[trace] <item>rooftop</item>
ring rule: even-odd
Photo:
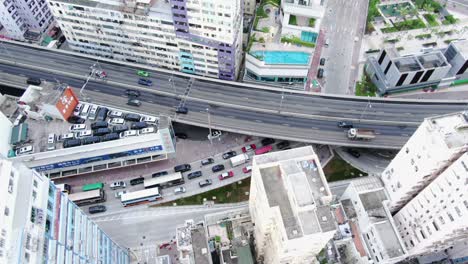
[[[445,58],[441,52],[439,51],[435,51],[435,52],[423,54],[418,56],[417,57],[422,66],[427,69],[430,68],[434,68],[446,66],[448,65]]]
[[[324,203],[323,198],[327,196],[331,196],[327,183],[321,170],[318,159],[311,147],[305,147],[284,151],[276,152],[254,157],[255,164],[259,166],[262,180],[270,207],[277,207],[280,213],[286,234],[289,240],[316,233],[335,230],[335,221],[333,217],[329,206]]]
[[[461,40],[459,41],[455,41],[450,43],[455,46],[458,51],[462,54],[465,59],[468,59],[468,40]]]
[[[416,58],[417,57],[411,56],[407,56],[409,57],[405,57],[397,58],[393,61],[398,70],[401,72],[417,71],[422,69]]]
[[[207,241],[205,233],[205,230],[203,226],[198,226],[198,227],[191,230],[192,245],[194,254],[195,263],[198,264],[211,264],[211,255],[208,248]]]
[[[428,132],[433,132],[433,138],[442,139],[445,143],[449,149],[462,147],[466,146],[466,142],[468,142],[468,113],[457,112],[459,113],[452,113],[444,115],[427,118],[425,120],[427,127]]]

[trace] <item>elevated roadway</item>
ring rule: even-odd
[[[138,109],[128,106],[123,106],[136,111],[169,115],[177,122],[215,128],[228,131],[313,143],[374,148],[400,148],[406,141],[425,117],[459,111],[465,108],[467,101],[428,101],[401,99],[383,99],[348,96],[316,95],[310,93],[275,89],[266,86],[231,82],[196,76],[138,65],[131,63],[99,58],[99,65],[109,74],[106,80],[91,79],[82,95],[83,100],[122,107],[122,99],[125,89],[136,89],[142,91],[141,100],[145,103]],[[47,81],[65,83],[75,87],[81,87],[90,71],[90,66],[97,62],[97,57],[59,50],[51,50],[26,44],[4,41],[0,42],[0,70],[3,85],[24,87],[25,83],[7,76],[39,77]],[[344,130],[337,127],[335,122],[345,120],[354,122],[356,127],[371,128],[376,129],[377,137],[371,141],[353,141],[346,138]],[[145,69],[150,72],[153,83],[152,87],[141,86],[137,84],[136,69]],[[183,103],[190,110],[187,115],[176,114],[174,109]]]

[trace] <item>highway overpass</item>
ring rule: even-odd
[[[149,67],[107,59],[99,58],[99,64],[108,74],[107,80],[103,81],[95,79],[90,80],[82,97],[88,101],[132,109],[132,107],[123,105],[123,96],[125,89],[139,89],[142,93],[141,100],[144,102],[138,111],[154,114],[165,114],[171,116],[174,121],[204,127],[210,127],[228,131],[299,141],[323,144],[377,148],[400,148],[406,141],[425,117],[463,110],[468,102],[464,101],[430,101],[323,95],[317,95],[259,85],[231,82],[196,76]],[[0,70],[2,74],[3,84],[18,87],[25,87],[24,79],[11,78],[7,76],[39,77],[48,81],[66,83],[77,88],[81,87],[90,71],[90,66],[96,63],[97,57],[58,50],[51,50],[26,44],[2,41],[0,45]],[[336,126],[336,122],[343,120],[351,121],[358,127],[376,129],[377,137],[371,141],[353,141],[346,138],[344,131]],[[137,84],[136,69],[145,69],[150,72],[153,83],[152,87],[141,86]],[[190,110],[187,115],[175,114],[175,108],[183,103]]]

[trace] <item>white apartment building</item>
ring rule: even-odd
[[[389,208],[392,213],[396,213],[407,204],[427,186],[434,180],[466,151],[468,146],[468,125],[467,116],[462,113],[454,113],[434,117],[426,118],[408,141],[384,171],[381,177],[388,195],[390,201]]]
[[[245,15],[249,15],[253,16],[255,14],[256,10],[256,0],[243,0],[243,11]]]
[[[452,163],[426,187],[422,190],[394,215],[394,219],[406,247],[410,256],[419,255],[431,252],[438,252],[453,246],[461,244],[468,239],[468,223],[467,219],[468,213],[468,153],[465,153]]]
[[[79,1],[65,0],[49,0],[49,5],[71,48],[76,51],[125,61],[141,63],[163,68],[228,80],[235,80],[239,69],[241,59],[243,18],[242,13],[242,0],[144,0],[86,0]]]
[[[267,264],[276,264],[280,263],[299,264],[314,262],[316,256],[325,246],[335,233],[337,228],[335,220],[331,212],[330,204],[332,196],[318,158],[311,146],[308,146],[289,150],[254,156],[251,183],[249,206],[252,221],[255,225],[254,232],[258,259]]]
[[[25,32],[32,31],[36,33],[44,33],[52,23],[54,19],[45,0],[31,0],[27,1],[19,0],[3,0],[0,6],[0,23],[4,28],[0,33],[6,37],[17,40],[25,40]]]
[[[18,264],[35,263],[86,263],[125,264],[129,263],[129,255],[128,250],[117,245],[93,222],[74,204],[68,200],[67,195],[58,190],[48,178],[28,168],[22,164],[0,159],[0,225],[1,229],[0,236],[0,263]]]

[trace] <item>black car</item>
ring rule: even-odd
[[[127,96],[138,97],[141,95],[140,91],[129,89],[128,89],[125,91]]]
[[[148,124],[145,122],[136,122],[131,124],[131,129],[135,130],[135,129],[137,130],[142,129],[148,127]]]
[[[109,128],[100,128],[98,129],[93,131],[93,135],[98,136],[102,136],[108,134],[109,134],[113,131]]]
[[[137,178],[130,180],[130,185],[134,186],[135,185],[143,184],[144,182],[144,178],[142,177],[138,177],[140,178]]]
[[[290,146],[290,143],[287,141],[283,141],[279,143],[276,145],[277,148],[281,150],[285,149],[285,148]]]
[[[353,128],[353,123],[348,121],[339,121],[337,124],[338,127],[341,128]]]
[[[347,149],[347,152],[351,155],[356,158],[359,158],[361,155],[357,150],[353,149]]]
[[[212,158],[209,158],[202,160],[201,163],[202,166],[208,165],[214,163],[214,159]]]
[[[225,169],[224,165],[220,164],[216,165],[212,167],[212,172],[216,173],[215,172],[223,171]]]
[[[324,69],[323,68],[319,68],[318,72],[317,73],[317,78],[323,78],[324,73]]]
[[[98,136],[90,136],[92,137],[87,137],[81,140],[81,144],[83,145],[87,145],[101,142],[101,138]]]
[[[271,138],[264,138],[261,142],[262,146],[270,145],[271,144],[275,143],[275,140]]]
[[[101,141],[106,142],[104,141],[109,141],[116,140],[120,138],[118,133],[109,133],[111,134],[107,134],[103,136],[102,135]]]
[[[182,139],[186,139],[189,137],[184,133],[175,133],[175,136],[178,138]]]
[[[101,128],[106,128],[108,127],[108,123],[105,121],[97,121],[99,122],[95,122],[91,124],[91,129],[93,130]]]
[[[192,179],[197,178],[202,176],[202,172],[200,171],[194,171],[196,172],[189,173],[187,176],[188,179]]]
[[[70,123],[75,124],[83,124],[85,121],[86,120],[82,118],[77,116],[70,116],[67,121]]]
[[[101,212],[105,212],[106,210],[106,206],[102,205],[95,205],[97,206],[92,206],[88,209],[90,214],[100,213]]]
[[[113,132],[115,133],[119,133],[129,130],[129,127],[126,125],[117,125],[113,127]]]
[[[63,142],[63,148],[67,148],[79,146],[81,145],[81,140],[79,139],[68,139]]]
[[[191,168],[190,164],[180,164],[182,165],[178,165],[174,167],[174,171],[177,172],[183,172],[190,171],[191,169]]]
[[[211,185],[212,183],[213,182],[209,179],[206,179],[206,180],[199,182],[199,186],[201,187],[205,187]]]
[[[176,113],[181,114],[187,114],[188,112],[188,108],[186,107],[179,107],[176,109]]]
[[[238,154],[234,151],[229,151],[227,152],[222,155],[223,159],[225,159],[225,160],[235,156]]]
[[[139,122],[141,118],[141,116],[137,114],[135,114],[129,113],[125,115],[124,118],[127,121]]]
[[[129,99],[127,103],[127,105],[134,106],[140,107],[139,106],[141,105],[141,101],[137,99]]]
[[[29,84],[33,85],[37,85],[37,86],[41,84],[41,79],[35,77],[31,77],[27,79],[26,83]]]
[[[157,172],[152,174],[152,178],[158,177],[166,175],[168,175],[168,172],[166,171],[159,171],[161,172]]]
[[[323,65],[321,66],[325,65],[326,59],[325,58],[321,58],[320,61],[320,65]]]
[[[100,107],[98,112],[96,116],[96,121],[104,121],[107,117],[108,112],[109,112],[108,108],[104,107]]]

